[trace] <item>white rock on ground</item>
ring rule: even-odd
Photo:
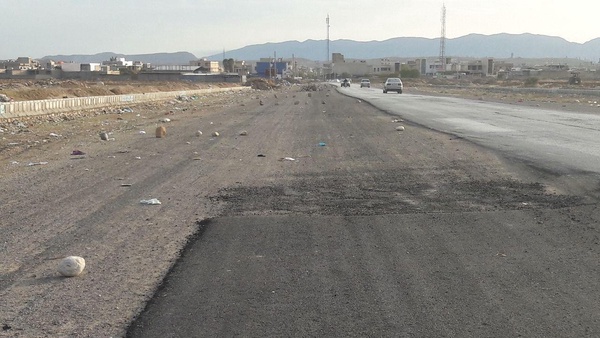
[[[85,262],[84,258],[77,256],[70,256],[65,258],[59,263],[58,268],[58,272],[62,275],[67,277],[71,277],[78,276],[84,270],[85,266]]]

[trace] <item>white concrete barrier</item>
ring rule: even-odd
[[[188,96],[230,91],[240,91],[252,89],[249,87],[232,87],[228,88],[212,88],[196,90],[165,92],[156,92],[140,94],[135,94],[87,97],[58,99],[54,99],[27,101],[21,101],[0,103],[0,118],[11,118],[40,115],[90,109],[101,108],[109,106],[123,106],[146,102],[174,99],[178,96]]]

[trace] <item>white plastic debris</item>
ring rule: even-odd
[[[54,133],[50,133],[49,136],[54,137],[60,137],[61,135]]]
[[[171,119],[167,118],[163,118],[158,121],[165,123],[170,122],[171,122]]]
[[[198,130],[196,133],[196,136],[202,136],[203,135],[202,131]]]
[[[221,135],[217,132],[213,132],[212,135],[213,137],[217,137]]]
[[[77,256],[70,256],[65,258],[59,263],[58,268],[58,272],[62,275],[68,277],[74,277],[79,275],[84,270],[85,266],[85,262],[84,258]]]
[[[27,165],[29,166],[44,165],[48,164],[48,162],[31,162]]]
[[[287,161],[295,161],[295,159],[291,157],[285,157],[283,158],[282,159],[282,160]]]
[[[146,134],[146,131],[142,130],[141,131],[140,129],[139,134]]]
[[[158,199],[154,198],[147,200],[141,200],[140,202],[141,204],[150,205],[160,205],[161,203]]]

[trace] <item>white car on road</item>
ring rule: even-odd
[[[389,91],[395,91],[399,94],[401,94],[403,90],[403,84],[400,78],[388,78],[384,84],[383,91],[383,93],[387,93]]]

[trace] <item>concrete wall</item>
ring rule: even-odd
[[[109,106],[123,106],[152,101],[169,100],[181,95],[191,96],[196,94],[200,95],[204,94],[231,91],[236,91],[249,90],[251,87],[234,87],[230,88],[213,88],[198,90],[167,92],[106,96],[84,97],[78,98],[56,99],[28,101],[21,101],[4,103],[0,103],[0,119],[49,114],[106,107]]]

